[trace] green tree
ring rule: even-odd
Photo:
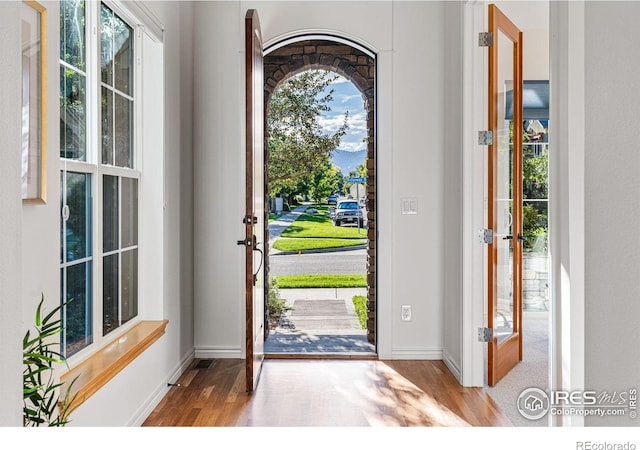
[[[526,249],[531,250],[536,249],[540,251],[547,251],[548,219],[548,203],[545,201],[526,201],[529,200],[544,200],[548,199],[548,165],[549,157],[548,153],[536,154],[530,145],[524,145],[523,150],[523,230],[526,240],[524,245]]]
[[[304,72],[288,79],[277,88],[269,102],[267,113],[268,153],[268,176],[270,196],[281,195],[290,197],[295,194],[309,192],[294,192],[296,187],[309,184],[310,178],[319,170],[329,164],[332,153],[339,145],[348,128],[346,114],[342,124],[334,133],[326,134],[319,121],[323,113],[329,112],[334,90],[328,88],[331,82],[335,80],[336,76],[327,71],[312,70]]]
[[[327,163],[317,170],[312,176],[309,181],[309,196],[318,202],[327,197],[338,190],[340,182],[343,178],[339,169],[333,163]]]

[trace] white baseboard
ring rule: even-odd
[[[389,359],[396,360],[443,360],[443,350],[440,348],[394,348],[391,352],[391,358]]]
[[[200,347],[195,349],[195,358],[200,359],[244,359],[245,355],[243,349],[236,347]]]
[[[459,383],[462,385],[462,377],[460,369],[458,363],[452,359],[451,355],[445,350],[443,350],[443,361],[447,367]]]
[[[170,389],[169,383],[175,383],[186,370],[194,359],[194,351],[192,351],[186,355],[178,365],[163,381],[161,385],[157,387],[148,400],[146,401],[135,415],[127,426],[136,427],[140,427],[167,394]]]

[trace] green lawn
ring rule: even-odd
[[[333,225],[332,221],[328,213],[328,205],[310,205],[310,208],[314,208],[318,210],[318,214],[310,214],[304,213],[282,233],[281,237],[298,238],[341,238],[343,239],[358,238],[362,239],[367,237],[367,229],[360,229],[356,226],[344,226],[338,227]]]
[[[279,289],[296,288],[346,288],[367,287],[366,274],[355,274],[353,275],[306,275],[280,276],[276,277]]]
[[[353,239],[341,239],[323,238],[319,239],[309,238],[288,238],[284,239],[277,239],[272,248],[282,251],[300,251],[320,249],[339,248],[355,246],[366,244],[367,240]]]

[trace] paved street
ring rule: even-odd
[[[269,255],[269,265],[270,275],[274,276],[293,275],[316,274],[366,274],[366,252],[363,248],[356,250],[347,250],[334,252],[312,253],[304,253],[300,255],[275,254]]]

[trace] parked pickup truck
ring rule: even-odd
[[[364,227],[364,217],[363,212],[359,205],[357,200],[343,200],[338,202],[336,208],[331,210],[330,213],[332,220],[335,226],[340,226],[347,223],[351,223]]]

